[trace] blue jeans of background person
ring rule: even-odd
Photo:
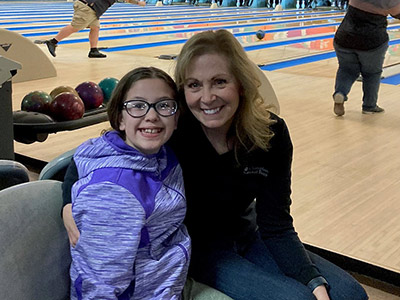
[[[237,250],[242,247],[236,247],[234,242],[229,247],[229,243],[215,245],[212,250],[207,253],[203,253],[192,256],[191,274],[197,280],[215,288],[223,292],[236,300],[315,300],[314,296],[309,288],[298,281],[283,274],[273,258],[271,254],[261,238],[257,235],[256,239],[246,246],[244,251]],[[368,297],[361,285],[355,279],[342,269],[322,258],[308,251],[308,253],[311,259],[328,282],[330,286],[329,294],[331,300],[366,300]]]
[[[334,43],[335,50],[339,65],[336,77],[335,88],[335,93],[340,93],[344,95],[346,100],[352,86],[361,73],[363,80],[362,84],[363,90],[363,103],[362,108],[368,110],[374,109],[377,104],[378,94],[381,78],[383,64],[388,47],[388,43],[385,43],[376,49],[365,51],[344,48]]]

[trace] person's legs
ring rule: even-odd
[[[362,286],[348,273],[342,269],[312,252],[308,251],[309,256],[312,261],[317,267],[323,276],[327,281],[330,287],[328,292],[331,300],[346,300],[350,299],[355,300],[367,300],[368,296]]]
[[[307,252],[310,258],[330,285],[329,292],[328,291],[331,300],[345,300],[349,299],[356,300],[367,300],[368,297],[364,289],[350,274],[327,260],[309,251]],[[245,258],[257,265],[263,268],[267,268],[266,271],[270,271],[273,273],[280,273],[279,267],[275,263],[272,257],[268,255],[265,255],[268,251],[260,239],[255,241],[250,248],[246,251]]]
[[[88,55],[89,58],[104,58],[108,56],[100,52],[99,51],[97,47],[99,38],[100,27],[100,23],[98,19],[95,19],[90,25],[89,39],[90,47],[90,51]]]
[[[98,44],[100,27],[96,25],[92,26],[90,26],[89,40],[90,44],[90,51],[88,55],[89,58],[105,58],[108,56],[103,53],[99,52],[97,45]]]
[[[64,39],[74,33],[96,22],[98,23],[97,17],[93,9],[92,9],[86,5],[79,1],[75,1],[73,6],[74,10],[73,18],[72,19],[71,24],[66,26],[62,28],[54,38],[46,41],[46,44],[52,56],[56,57],[55,51],[58,42],[62,41]],[[97,38],[98,41],[98,35]]]
[[[345,101],[347,100],[347,96],[350,91],[352,86],[360,74],[361,70],[361,66],[357,54],[352,50],[343,48],[334,43],[334,46],[339,65],[336,76],[335,87],[335,93],[333,94],[340,93],[345,96]]]
[[[388,47],[388,43],[386,43],[376,49],[368,51],[359,51],[358,53],[359,59],[361,63],[361,72],[363,79],[363,110],[371,110],[375,109],[377,105],[378,93],[380,85],[383,64]]]
[[[58,33],[55,37],[55,38],[58,42],[69,36],[74,33],[78,32],[79,30],[79,29],[72,26],[73,25],[68,25],[64,27],[58,32]]]
[[[217,245],[210,251],[206,254],[192,256],[191,274],[195,280],[202,282],[219,290],[236,300],[263,300],[267,299],[282,300],[316,300],[309,288],[297,281],[284,275],[280,270],[272,258],[270,253],[261,240],[258,239],[242,252],[236,245],[222,247]]]
[[[90,27],[89,38],[90,48],[97,48],[99,38],[99,34],[100,28],[97,26],[92,26]]]
[[[57,43],[65,38],[78,31],[79,31],[79,29],[72,26],[73,25],[68,25],[64,27],[63,27],[53,39],[45,41],[46,44],[51,55],[55,57],[56,55],[55,51],[57,46]]]
[[[345,114],[344,107],[344,103],[348,98],[348,94],[350,91],[352,86],[358,77],[360,73],[361,69],[360,63],[357,55],[353,50],[344,48],[334,43],[334,46],[339,65],[336,76],[335,87],[335,91],[333,95],[334,102],[334,111],[336,115],[341,116]]]

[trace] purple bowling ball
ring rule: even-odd
[[[88,110],[97,108],[103,104],[104,98],[103,92],[99,85],[95,83],[90,81],[86,81],[78,85],[75,89],[77,91],[85,106],[85,110]]]

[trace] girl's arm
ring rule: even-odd
[[[66,228],[71,246],[75,247],[80,235],[79,231],[72,216],[71,194],[71,190],[73,185],[78,179],[78,173],[76,165],[73,158],[66,172],[63,184],[62,183],[63,199],[63,203],[62,216],[65,228]]]
[[[70,244],[73,247],[75,247],[80,235],[80,233],[72,216],[72,204],[70,203],[66,205],[65,205],[62,211],[62,216],[65,228],[66,228]]]

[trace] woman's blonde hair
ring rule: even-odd
[[[270,125],[276,122],[270,118],[269,111],[258,91],[258,88],[261,84],[258,78],[254,64],[248,57],[242,46],[232,34],[225,30],[222,29],[214,31],[207,31],[199,33],[190,38],[184,45],[176,61],[175,76],[175,80],[180,95],[184,95],[184,87],[186,75],[191,66],[193,59],[202,55],[211,53],[220,55],[225,58],[229,65],[230,71],[237,81],[239,85],[240,97],[240,102],[232,124],[231,130],[229,134],[234,137],[234,148],[236,155],[242,151],[251,151],[257,148],[264,150],[268,150],[270,140],[273,136],[273,132],[270,129]]]

